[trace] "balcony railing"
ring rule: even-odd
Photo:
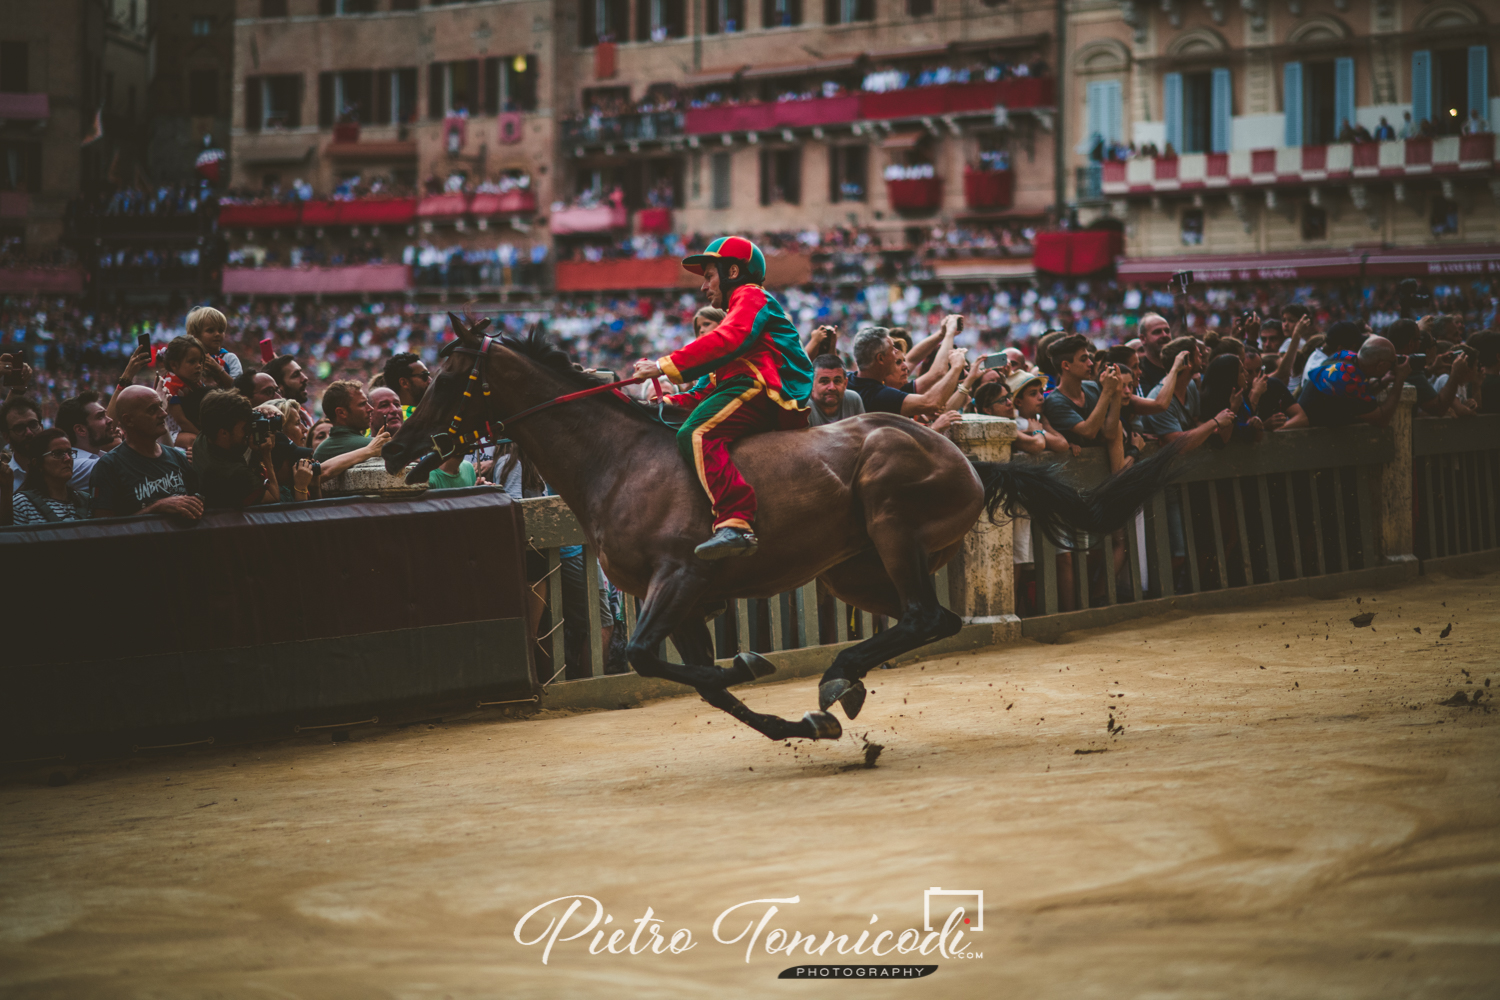
[[[684,129],[684,113],[674,111],[641,113],[574,120],[563,122],[563,142],[575,144],[596,144],[613,142],[652,141],[682,134]]]
[[[1221,187],[1260,186],[1438,176],[1460,172],[1490,172],[1496,169],[1496,142],[1493,134],[1248,150],[1219,153],[1184,154],[1177,157],[1140,158],[1102,164],[1102,194],[1111,196]]]

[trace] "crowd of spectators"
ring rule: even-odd
[[[1031,62],[995,62],[973,61],[956,66],[942,61],[929,63],[912,72],[888,64],[874,68],[862,80],[861,89],[867,92],[886,92],[913,87],[995,81],[1048,75],[1048,67],[1044,60],[1038,59]]]
[[[149,217],[192,216],[212,209],[216,199],[212,188],[207,180],[196,182],[186,182],[148,186],[127,185],[89,197],[81,198],[75,203],[75,210],[88,215]]]

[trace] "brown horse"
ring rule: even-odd
[[[932,573],[951,559],[982,512],[1026,510],[1054,540],[1070,530],[1105,532],[1122,526],[1167,479],[1167,455],[1144,462],[1085,495],[1061,483],[1045,468],[1027,463],[971,463],[949,439],[907,418],[875,413],[825,426],[752,436],[734,446],[733,460],[757,492],[759,549],[751,556],[708,562],[694,556],[694,547],[711,534],[710,502],[654,408],[605,392],[541,410],[503,428],[575,514],[613,585],[645,601],[627,650],[630,663],[641,676],[668,678],[696,688],[704,699],[772,739],[839,737],[842,728],[828,710],[836,700],[852,720],[864,702],[863,675],[884,661],[958,632],[962,620],[938,602]],[[770,598],[816,578],[851,606],[896,619],[896,624],[839,653],[820,683],[820,707],[796,722],[752,711],[727,689],[775,671],[767,659],[742,652],[728,669],[715,666],[706,617],[730,598]],[[479,337],[488,320],[471,327],[449,314],[456,336],[430,389],[382,454],[393,475],[421,458],[407,481],[423,481],[438,461],[432,438],[448,429],[497,425],[535,406],[601,382],[580,370],[535,327],[525,340]],[[686,663],[671,663],[656,654],[669,636]]]

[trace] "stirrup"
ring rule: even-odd
[[[695,555],[704,560],[713,560],[753,554],[758,547],[758,539],[752,532],[729,526],[721,527],[709,540],[695,547]]]

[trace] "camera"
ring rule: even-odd
[[[1414,318],[1425,314],[1430,310],[1432,303],[1432,296],[1417,279],[1408,278],[1400,281],[1397,286],[1397,292],[1400,311],[1402,318]]]
[[[275,434],[282,430],[283,418],[279,415],[273,418],[257,410],[251,420],[250,429],[253,443],[258,446],[263,444]]]

